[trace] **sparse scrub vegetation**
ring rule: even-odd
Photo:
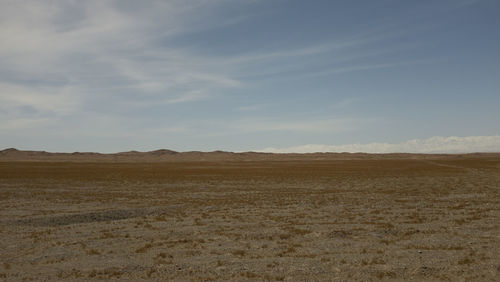
[[[247,251],[243,250],[239,249],[241,250],[235,250],[231,251],[231,254],[235,255],[233,256],[237,256],[241,257],[245,256],[246,252]]]
[[[91,249],[87,251],[87,255],[99,255],[101,254],[98,250],[94,249]]]
[[[135,250],[136,253],[144,253],[148,251],[149,249],[153,247],[153,245],[149,243],[148,243],[143,246]]]
[[[294,162],[174,163],[143,164],[37,163],[0,163],[0,180],[2,215],[0,233],[10,247],[5,249],[0,275],[1,280],[32,280],[38,277],[29,274],[30,269],[43,269],[40,278],[48,280],[140,279],[159,280],[327,280],[335,276],[342,280],[456,280],[461,277],[443,262],[451,262],[470,280],[493,281],[490,265],[499,260],[498,254],[491,251],[500,247],[493,235],[499,232],[496,222],[500,208],[498,187],[500,160],[492,159],[487,170],[481,169],[483,160],[439,161],[453,166],[435,166],[434,161],[401,159],[375,160],[359,160]],[[77,268],[85,263],[93,266],[88,268]],[[65,268],[74,263],[74,268]]]

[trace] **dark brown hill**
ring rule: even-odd
[[[180,152],[164,149],[146,152],[130,151],[110,154],[106,154],[91,152],[55,153],[43,151],[35,151],[19,150],[14,148],[11,148],[0,151],[0,161],[46,161],[93,162],[186,162],[209,161],[289,161],[312,160],[359,160],[382,159],[414,159],[457,158],[480,158],[499,157],[500,153],[447,154],[416,154],[402,153],[380,154],[356,153],[314,153],[300,154],[296,153],[282,154],[251,152],[246,152],[238,153],[223,151],[204,152],[198,151]]]

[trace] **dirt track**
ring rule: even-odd
[[[0,278],[8,281],[25,279],[42,280],[64,279],[85,281],[94,279],[147,280],[156,279],[195,280],[406,280],[495,281],[500,274],[500,157],[477,158],[462,158],[302,161],[136,163],[0,162]]]

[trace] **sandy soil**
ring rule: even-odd
[[[434,280],[465,281],[496,281],[500,275],[500,157],[469,157],[458,158],[300,161],[283,161],[136,163],[0,162],[0,280],[68,280],[85,281],[97,279],[141,280],[305,280],[320,281],[365,280],[430,281]]]

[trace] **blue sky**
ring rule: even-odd
[[[381,1],[196,0],[162,1],[0,1],[0,148],[14,147],[33,150],[114,152],[130,150],[146,151],[162,148],[184,151],[192,150],[265,151],[277,152],[348,151],[387,152],[391,151],[434,152],[500,151],[500,2],[495,0]]]

